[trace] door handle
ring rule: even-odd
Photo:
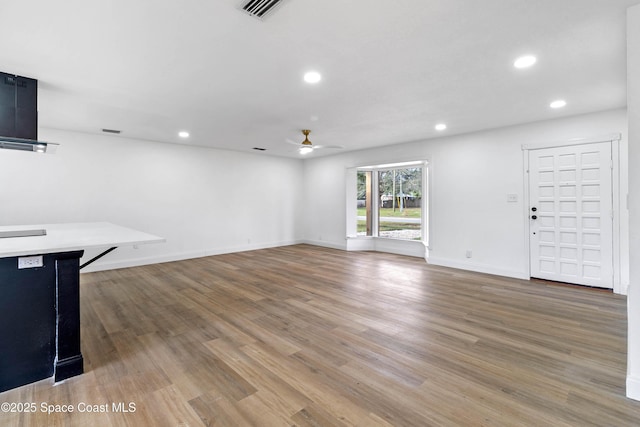
[[[536,220],[537,219],[537,215],[533,215],[532,214],[531,219]]]
[[[532,212],[536,212],[537,211],[537,207],[533,207],[531,208]]]

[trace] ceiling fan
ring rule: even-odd
[[[308,137],[311,131],[312,130],[304,129],[303,128],[302,133],[306,138],[300,143],[293,141],[289,139],[286,139],[286,142],[298,146],[300,154],[306,154],[310,153],[316,149],[326,148],[339,149],[345,148],[344,147],[336,145],[329,146],[325,146],[315,145],[310,141]]]

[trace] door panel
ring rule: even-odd
[[[608,288],[613,288],[613,237],[611,155],[611,142],[529,150],[530,234],[531,277]]]

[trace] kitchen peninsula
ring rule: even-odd
[[[0,392],[53,376],[56,382],[83,373],[83,361],[80,342],[80,269],[119,247],[164,242],[164,238],[108,223],[67,223],[0,227]],[[104,252],[80,266],[80,261],[85,249],[107,248]]]

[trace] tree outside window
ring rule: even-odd
[[[358,191],[358,234],[396,239],[415,240],[420,240],[422,235],[422,167],[409,167],[369,171],[358,171],[357,179]],[[371,195],[367,197],[368,186],[377,185],[377,192],[370,191],[370,194],[375,194],[378,199],[374,202]],[[377,229],[375,233],[371,228],[372,223],[377,223]],[[375,214],[377,221],[372,221]],[[372,209],[374,204],[378,209]]]

